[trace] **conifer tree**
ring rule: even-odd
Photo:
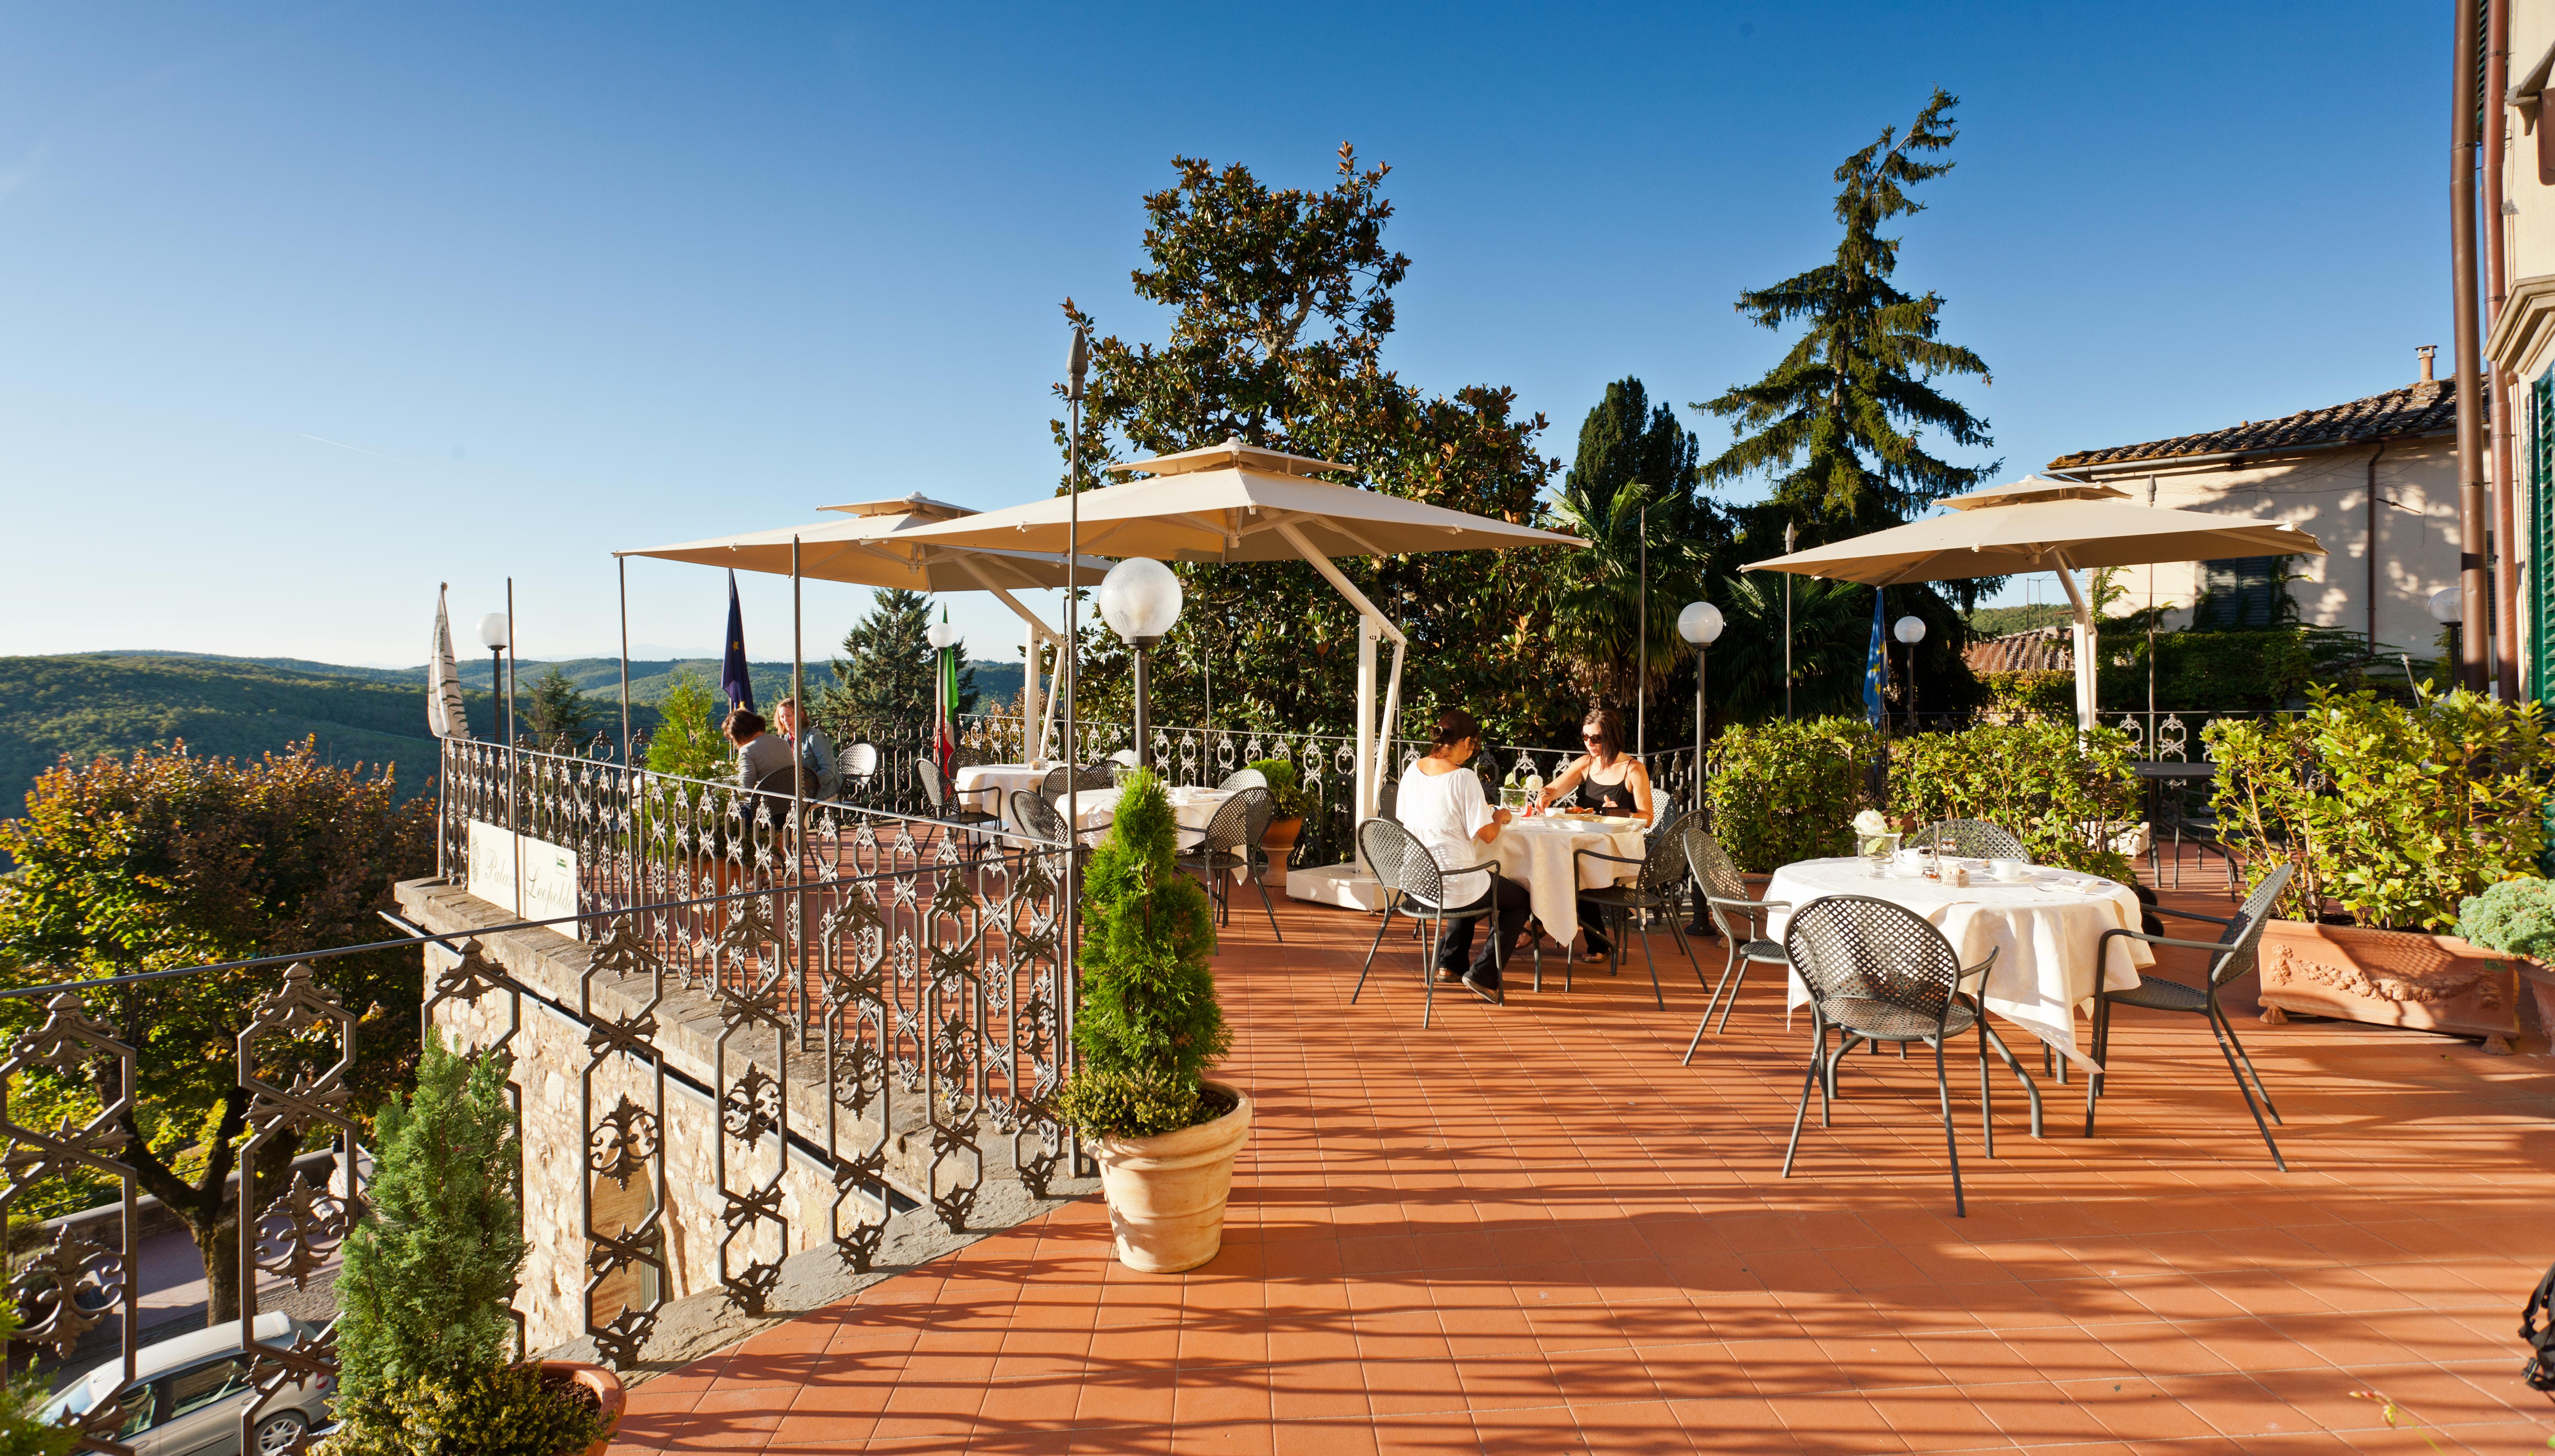
[[[872,611],[845,634],[842,657],[831,662],[836,684],[825,690],[826,706],[836,715],[860,723],[918,723],[930,719],[935,699],[934,654],[927,637],[933,607],[926,595],[895,588],[877,591]],[[960,711],[971,710],[977,695],[963,640],[955,645],[960,663]]]
[[[546,750],[554,750],[564,742],[572,752],[596,712],[583,693],[555,663],[535,684],[524,715],[537,745]]]
[[[1176,1131],[1222,1111],[1202,1106],[1204,1072],[1230,1048],[1231,1035],[1218,1003],[1211,961],[1217,938],[1208,895],[1175,867],[1175,820],[1159,779],[1148,772],[1132,775],[1119,801],[1118,814],[1086,870],[1086,907],[1078,964],[1083,974],[1074,1036],[1083,1061],[1056,1101],[1058,1116],[1089,1134],[1144,1138]]]
[[[1832,261],[1771,286],[1742,293],[1736,307],[1768,330],[1803,321],[1807,327],[1781,361],[1763,378],[1692,407],[1733,422],[1734,444],[1701,467],[1708,483],[1761,474],[1770,477],[1771,499],[1748,510],[1752,536],[1779,540],[1784,520],[1798,524],[1805,546],[1905,523],[1933,501],[1978,486],[1997,466],[1956,465],[1924,448],[1919,435],[1927,428],[1956,447],[1992,444],[1985,423],[1931,384],[1942,375],[1972,375],[1991,383],[1988,366],[1975,352],[1937,337],[1942,300],[1933,292],[1913,298],[1892,284],[1900,240],[1879,234],[1887,221],[1923,210],[1906,189],[1950,172],[1954,163],[1919,160],[1947,150],[1957,135],[1951,112],[1958,99],[1938,88],[1900,139],[1891,127],[1837,169],[1834,213],[1845,229]]]
[[[1699,444],[1664,403],[1652,407],[1638,377],[1612,383],[1581,426],[1576,462],[1566,476],[1554,513],[1561,527],[1591,543],[1585,549],[1563,553],[1552,569],[1552,617],[1556,642],[1569,654],[1576,683],[1602,701],[1628,710],[1642,686],[1635,663],[1644,638],[1640,605],[1647,596],[1648,684],[1653,695],[1685,655],[1672,627],[1683,603],[1700,598],[1709,577],[1722,567],[1729,541],[1728,523],[1710,500],[1697,496]]]

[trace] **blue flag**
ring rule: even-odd
[[[1884,685],[1886,677],[1884,603],[1884,590],[1876,586],[1872,629],[1865,680],[1864,698],[1869,721],[1878,728],[1882,723],[1884,714]]]
[[[744,645],[740,605],[734,571],[728,571],[730,594],[721,676],[721,688],[733,706],[752,711],[755,707],[751,675]]]

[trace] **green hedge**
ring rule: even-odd
[[[1708,795],[1715,835],[1742,870],[1764,873],[1800,860],[1848,855],[1856,851],[1851,821],[1858,810],[1875,805],[1869,789],[1869,769],[1882,749],[1879,734],[1863,720],[1825,717],[1799,722],[1772,721],[1729,726],[1714,737],[1707,753],[1711,779]]]
[[[2555,754],[2539,704],[2509,704],[2462,689],[2442,696],[2424,690],[2409,704],[2310,686],[2308,710],[2274,722],[2220,720],[2204,731],[2220,773],[2213,802],[2220,834],[2255,884],[2283,860],[2299,870],[2279,912],[2312,920],[2330,902],[2358,925],[2442,930],[2456,921],[2462,901],[2500,881],[2533,874],[2545,840],[2549,773]]]
[[[1945,818],[1985,819],[2015,832],[2033,863],[2067,867],[2127,883],[2134,873],[2129,859],[2110,848],[2114,833],[2131,828],[2141,817],[2139,786],[2125,733],[2103,728],[2081,736],[2072,723],[2036,721],[1978,727],[1961,733],[1913,735],[1890,743],[1889,811],[1902,829]]]

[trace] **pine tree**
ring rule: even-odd
[[[1608,515],[1615,493],[1628,483],[1642,482],[1657,488],[1662,503],[1674,502],[1680,509],[1701,504],[1694,494],[1701,481],[1698,440],[1677,420],[1665,402],[1652,408],[1641,379],[1631,376],[1608,385],[1601,403],[1591,409],[1580,429],[1575,461],[1564,477],[1562,496],[1579,504],[1584,514],[1596,519]],[[1653,506],[1654,523],[1663,507]]]
[[[933,608],[925,594],[896,589],[879,589],[871,612],[845,634],[842,645],[845,656],[831,661],[835,684],[824,690],[825,707],[835,718],[861,724],[898,723],[912,725],[930,720],[935,702],[935,657],[927,638]],[[960,712],[972,710],[977,695],[963,641],[954,644],[960,663]]]
[[[645,762],[650,772],[687,779],[715,781],[731,777],[735,771],[735,750],[718,728],[720,696],[698,669],[687,667],[675,670],[659,704],[660,724],[649,743]]]
[[[1732,420],[1736,443],[1701,467],[1704,480],[1718,483],[1761,472],[1771,477],[1771,499],[1748,510],[1752,538],[1779,540],[1784,520],[1799,525],[1805,546],[1905,523],[1932,502],[1979,485],[1998,465],[1957,466],[1923,449],[1918,434],[1929,427],[1958,447],[1989,445],[1986,424],[1930,384],[1939,375],[1972,375],[1991,383],[1987,365],[1975,352],[1937,338],[1940,296],[1910,297],[1892,284],[1900,240],[1878,233],[1886,221],[1922,210],[1905,189],[1949,172],[1954,163],[1917,159],[1946,150],[1957,136],[1951,112],[1958,99],[1938,88],[1899,140],[1891,127],[1838,168],[1835,215],[1846,231],[1831,262],[1764,289],[1744,292],[1735,306],[1769,330],[1805,319],[1808,327],[1779,364],[1755,384],[1739,386],[1692,408]]]
[[[535,684],[524,716],[538,746],[556,752],[563,743],[572,752],[596,713],[591,703],[558,666],[552,665]]]

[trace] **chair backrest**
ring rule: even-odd
[[[2018,837],[2008,829],[1989,821],[1973,819],[1949,819],[1927,824],[1902,838],[1904,848],[1927,849],[1939,842],[1947,852],[1964,857],[1989,859],[2025,857],[2024,847]]]
[[[751,788],[751,792],[791,797],[800,792],[800,777],[798,765],[785,764],[763,775]],[[814,787],[811,780],[805,788],[811,792]]]
[[[1255,849],[1266,835],[1274,812],[1274,795],[1266,787],[1245,788],[1218,808],[1211,818],[1196,849],[1210,855]]]
[[[1711,901],[1747,901],[1752,899],[1742,876],[1714,835],[1705,827],[1705,817],[1700,811],[1687,817],[1681,835],[1688,867],[1707,899],[1707,911],[1716,929],[1731,945],[1753,937],[1755,922],[1753,917],[1745,930],[1734,921],[1734,912]]]
[[[1047,771],[1040,781],[1039,793],[1046,795],[1061,795],[1072,786],[1077,772],[1068,766],[1058,766]]]
[[[2222,987],[2256,968],[2259,942],[2279,897],[2284,894],[2296,870],[2292,862],[2282,862],[2254,889],[2222,934],[2221,943],[2225,948],[2217,954],[2209,975],[2212,983]]]
[[[880,751],[874,743],[864,741],[855,743],[845,750],[838,763],[838,771],[845,781],[857,780],[866,781],[877,773],[880,762]]]
[[[1359,824],[1357,834],[1360,851],[1382,886],[1390,892],[1434,908],[1443,902],[1443,875],[1430,850],[1395,820],[1374,817]]]
[[[935,814],[946,813],[947,784],[938,765],[927,757],[916,759],[915,767],[926,801]]]
[[[1643,892],[1662,894],[1675,890],[1687,880],[1691,871],[1685,847],[1685,826],[1691,815],[1680,815],[1656,826],[1647,839],[1639,885]]]
[[[1793,910],[1783,939],[1786,952],[1814,999],[1827,1007],[1845,999],[1881,1002],[1943,1024],[1949,1015],[1961,973],[1960,961],[1940,929],[1916,913],[1893,903],[1863,896],[1827,896]]]
[[[1013,791],[1009,796],[1013,823],[1018,830],[1032,838],[1054,844],[1068,844],[1072,839],[1062,814],[1040,791],[1022,789]]]
[[[1255,788],[1266,789],[1270,787],[1268,779],[1262,772],[1255,769],[1245,768],[1228,775],[1218,786],[1219,789],[1231,790]]]

